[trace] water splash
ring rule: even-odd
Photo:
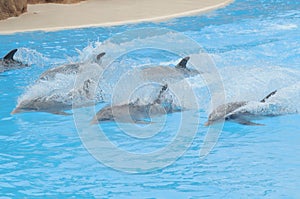
[[[42,67],[49,64],[50,60],[50,59],[45,56],[41,53],[33,49],[25,48],[19,48],[15,55],[15,59],[20,61],[29,65],[35,65],[42,66]]]
[[[64,75],[58,74],[56,78],[52,81],[43,81],[37,82],[28,88],[23,96],[19,97],[19,103],[23,100],[33,98],[40,96],[56,96],[56,100],[64,102],[72,105],[72,101],[81,106],[89,104],[93,101],[97,103],[102,101],[111,102],[112,94],[120,96],[114,96],[113,104],[120,104],[124,102],[123,95],[139,85],[142,86],[144,80],[137,75],[129,74],[136,68],[147,67],[151,67],[159,65],[176,65],[181,56],[160,49],[141,48],[140,50],[132,52],[130,49],[139,47],[145,40],[149,41],[149,47],[154,44],[158,40],[163,41],[170,40],[174,41],[175,34],[171,33],[156,35],[152,35],[149,33],[143,38],[139,37],[133,38],[113,39],[103,42],[98,42],[90,43],[82,50],[77,50],[79,56],[72,59],[82,63],[81,69],[77,76],[73,74]],[[223,80],[227,102],[238,101],[258,101],[264,97],[267,93],[296,84],[300,81],[300,70],[276,66],[268,66],[264,65],[256,66],[242,67],[238,67],[232,66],[222,67],[219,72]],[[188,83],[193,89],[197,97],[200,107],[208,113],[213,109],[210,105],[210,94],[206,86],[214,82],[213,77],[209,82],[205,81],[201,75],[198,76],[187,78]],[[181,81],[176,81],[169,84],[172,89],[178,90],[181,89],[179,93],[183,93],[182,99],[186,99],[183,103],[186,107],[191,108],[188,101],[189,97],[185,95],[184,89]],[[134,101],[138,98],[146,102],[151,101],[149,96],[152,96],[155,89],[151,88],[146,91],[135,93]],[[194,49],[189,46],[182,43],[181,48],[192,56],[201,54],[198,49]],[[97,54],[102,52],[106,52],[100,67],[92,63]],[[48,61],[48,59],[38,53],[36,62]],[[119,86],[118,91],[113,91],[123,78],[124,82]],[[88,91],[84,90],[84,86],[90,80]],[[25,49],[20,52],[27,52],[29,51],[36,52],[29,49]],[[33,58],[36,53],[27,53]],[[202,71],[208,74],[209,71]],[[297,105],[296,100],[293,106]],[[178,44],[173,46],[177,48]],[[295,98],[300,99],[297,95]],[[205,64],[205,59],[202,63]]]

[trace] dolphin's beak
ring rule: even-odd
[[[13,114],[11,115],[15,114],[20,113],[20,110],[17,108],[16,108],[9,114]]]
[[[90,121],[90,125],[94,125],[99,123],[96,117],[95,117]]]
[[[204,126],[210,126],[211,124],[212,123],[208,121],[204,123]]]

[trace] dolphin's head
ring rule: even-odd
[[[207,122],[203,125],[205,126],[209,126],[215,123],[216,123],[226,116],[226,106],[224,105],[222,105],[218,107],[209,114]]]
[[[10,113],[13,114],[28,112],[33,112],[38,111],[38,108],[34,107],[31,107],[30,104],[25,104],[27,105],[19,105]]]
[[[13,114],[28,112],[34,112],[39,111],[38,103],[37,100],[26,100],[22,101],[19,105],[18,103],[17,107],[10,113]]]
[[[207,122],[204,123],[204,126],[210,126],[214,124],[219,123],[225,120],[225,121],[229,120],[229,118],[225,116],[226,117],[215,117],[211,115],[210,115],[207,121]]]
[[[97,112],[97,113],[91,121],[90,124],[95,124],[106,121],[114,121],[114,117],[113,115],[112,108],[110,107],[106,107],[104,108]]]
[[[230,111],[233,111],[228,109],[230,108],[230,103],[226,104],[224,104],[219,106],[215,109],[209,114],[207,122],[203,125],[205,126],[209,126],[220,121],[225,118],[226,118],[226,113],[227,115],[228,111],[232,112]]]
[[[209,126],[215,123],[219,122],[223,120],[231,120],[232,118],[232,113],[239,109],[239,108],[244,106],[249,102],[245,101],[239,101],[237,102],[232,102],[220,105],[216,109],[211,112],[208,118],[208,121],[203,125],[208,126]]]
[[[144,116],[145,116],[145,111],[147,115],[147,106],[140,106],[133,103],[129,103],[129,104],[118,105],[114,106],[108,106],[104,108],[97,112],[97,113],[91,121],[90,124],[95,124],[110,121],[127,122],[131,122],[136,120],[136,118],[140,118]]]
[[[204,123],[204,126],[209,126],[217,122],[221,119],[220,117],[216,117],[216,115],[212,113],[211,113],[208,118],[207,122]]]
[[[22,109],[22,108],[17,107],[10,113],[12,114],[16,114],[24,112],[28,112],[27,111]]]

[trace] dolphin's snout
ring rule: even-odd
[[[94,125],[99,123],[98,119],[95,117],[90,121],[90,125]]]
[[[212,124],[210,123],[212,122],[208,121],[204,123],[204,126],[210,126]]]
[[[90,125],[94,125],[98,123],[96,120],[91,120],[90,123]]]
[[[13,114],[11,115],[15,114],[20,113],[20,110],[17,108],[16,108],[9,114]]]

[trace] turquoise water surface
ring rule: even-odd
[[[0,36],[0,56],[12,49],[19,48],[16,58],[31,65],[28,68],[0,73],[0,198],[181,198],[300,198],[300,192],[300,124],[300,36],[300,2],[296,0],[238,0],[228,6],[203,15],[179,18],[157,23],[143,23],[101,28],[89,28],[49,32],[31,32]],[[193,77],[188,80],[196,95],[200,109],[186,112],[194,119],[199,116],[200,123],[188,123],[191,129],[198,129],[187,151],[173,163],[150,171],[130,173],[108,167],[89,153],[82,142],[78,132],[78,123],[74,122],[74,117],[39,112],[11,115],[19,100],[42,93],[61,95],[67,92],[66,87],[75,85],[72,77],[64,76],[56,81],[38,84],[36,80],[42,72],[52,67],[70,62],[83,62],[88,59],[97,51],[116,52],[120,49],[128,49],[139,44],[138,36],[133,38],[127,37],[115,43],[104,41],[128,31],[143,28],[164,28],[168,32],[159,38],[162,43],[172,37],[173,30],[198,43],[213,61],[222,79],[227,101],[258,101],[271,91],[278,90],[272,101],[284,108],[271,110],[276,117],[264,117],[257,120],[265,126],[246,126],[230,122],[225,123],[215,147],[205,158],[199,158],[199,152],[208,129],[203,124],[207,119],[210,108],[210,96],[201,77]],[[100,126],[109,140],[123,150],[143,154],[158,150],[172,142],[182,119],[179,112],[167,116],[166,125],[154,136],[148,139],[137,139],[123,132],[115,122],[106,123]],[[101,98],[97,102],[96,111],[108,103],[111,96],[109,92],[110,85],[117,81],[121,73],[139,65],[175,65],[181,57],[171,52],[149,48],[135,51],[122,56],[112,64],[105,82]],[[148,39],[158,39],[149,33]],[[86,70],[87,76],[92,75],[93,71]]]

